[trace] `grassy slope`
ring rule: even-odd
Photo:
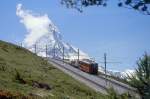
[[[29,93],[41,94],[42,95],[45,97],[58,98],[58,99],[63,98],[63,99],[68,97],[72,99],[91,99],[92,97],[95,99],[104,99],[104,96],[101,94],[94,91],[83,84],[75,80],[71,77],[65,74],[57,69],[53,67],[44,60],[41,58],[32,53],[27,50],[8,43],[1,41],[0,42],[0,90],[5,90],[9,91],[13,93],[17,93],[18,92],[25,95],[29,95]],[[22,84],[17,81],[16,81],[15,77],[16,73],[15,69],[17,70],[23,79],[30,82],[32,80],[48,84],[49,85],[52,87],[52,90],[46,90],[32,87],[30,84]]]

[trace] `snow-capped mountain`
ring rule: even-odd
[[[51,27],[49,27],[49,31],[51,31],[51,32],[48,33],[42,36],[38,39],[36,41],[32,46],[28,47],[30,50],[34,52],[35,50],[35,44],[36,46],[36,51],[38,55],[42,56],[46,56],[46,51],[47,49],[47,53],[48,57],[53,57],[62,58],[63,56],[63,50],[64,52],[65,59],[77,59],[78,53],[78,49],[74,47],[68,43],[64,42],[62,39],[62,37],[59,32],[54,30],[52,32],[51,29]],[[89,59],[89,56],[80,50],[79,51],[79,58],[82,59]]]
[[[36,14],[29,10],[25,10],[22,5],[23,4],[18,4],[17,6],[16,15],[20,18],[20,22],[23,23],[23,24],[27,30],[28,33],[26,35],[24,40],[24,44],[23,45],[28,49],[34,52],[36,51],[37,54],[44,57],[47,55],[48,57],[52,57],[54,56],[58,58],[62,58],[64,51],[64,54],[65,58],[70,59],[77,59],[78,53],[78,49],[74,47],[68,43],[64,42],[60,33],[58,29],[53,23],[50,19],[47,14],[42,15],[40,14]],[[79,53],[79,58],[82,59],[89,59],[89,56],[80,50]]]
[[[106,70],[107,75],[109,75],[120,78],[126,78],[127,77],[135,74],[135,70],[129,69],[127,69],[123,71],[111,70]],[[105,68],[103,66],[99,66],[99,70],[98,68],[99,72],[100,72],[104,74],[105,74]]]

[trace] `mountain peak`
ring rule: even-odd
[[[64,54],[65,58],[70,59],[77,59],[78,49],[74,47],[68,43],[64,42],[62,39],[62,37],[58,29],[50,19],[47,14],[42,15],[33,13],[33,12],[29,10],[25,10],[22,6],[20,3],[17,7],[16,15],[21,18],[20,22],[24,24],[25,28],[26,28],[28,33],[27,32],[26,36],[24,40],[24,43],[25,47],[32,51],[35,51],[35,44],[36,46],[36,53],[41,56],[46,56],[46,46],[47,48],[47,54],[49,57],[53,57],[55,52],[55,57],[62,58],[63,54],[63,48],[64,50]],[[80,59],[89,59],[89,56],[83,52],[81,50],[80,52]]]

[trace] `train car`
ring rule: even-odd
[[[70,61],[70,65],[71,65],[76,68],[79,68],[79,64],[77,60],[72,60],[74,61]]]
[[[92,74],[98,74],[98,64],[92,61],[88,60],[85,61],[84,59],[83,61],[79,61],[79,69],[85,72]]]

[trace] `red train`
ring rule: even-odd
[[[90,60],[82,60],[81,62],[81,59],[78,63],[78,61],[71,61],[71,63],[70,64],[77,68],[78,68],[83,71],[91,74],[98,74],[98,64]]]

